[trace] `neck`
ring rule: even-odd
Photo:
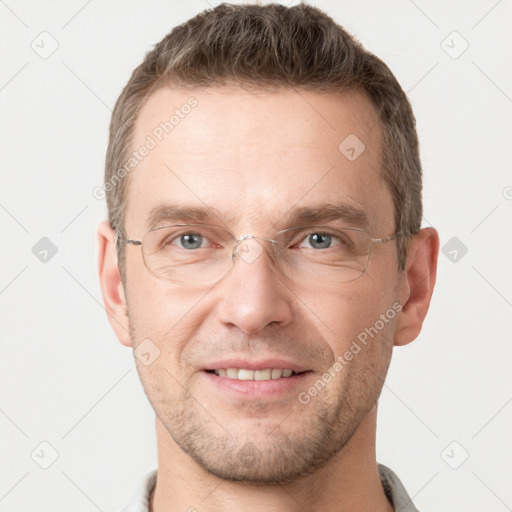
[[[151,501],[150,512],[168,512],[179,510],[210,512],[221,510],[243,510],[247,512],[278,510],[285,512],[321,511],[326,512],[370,512],[391,512],[393,508],[385,496],[378,473],[375,453],[376,407],[374,407],[342,451],[334,456],[318,471],[295,482],[277,486],[264,486],[223,480],[208,473],[178,447],[157,417],[156,423],[158,454],[158,473],[157,482]]]

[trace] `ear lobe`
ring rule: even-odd
[[[433,228],[423,228],[418,234],[414,235],[409,244],[407,257],[406,268],[403,273],[402,294],[400,302],[403,306],[397,320],[394,343],[397,346],[408,344],[418,336],[421,330],[423,322],[427,314],[436,279],[437,263],[439,247],[439,237],[437,231]]]
[[[99,223],[97,231],[98,255],[98,267],[100,283],[103,300],[107,314],[108,319],[118,338],[121,343],[126,346],[132,345],[129,333],[129,323],[125,293],[118,266],[117,255],[114,238],[114,232],[107,221]]]

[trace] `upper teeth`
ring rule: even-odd
[[[233,379],[244,380],[251,380],[260,381],[278,379],[282,377],[290,377],[294,372],[290,369],[274,369],[254,370],[246,369],[229,368],[225,369],[217,369],[213,371],[216,375]]]

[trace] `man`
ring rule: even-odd
[[[99,274],[108,317],[121,343],[132,348],[142,384],[156,415],[158,471],[150,474],[126,511],[213,511],[236,510],[409,511],[416,510],[396,474],[376,462],[375,445],[377,404],[394,346],[407,344],[418,336],[429,305],[436,277],[438,234],[433,228],[422,228],[421,173],[414,117],[407,98],[389,69],[321,11],[308,5],[291,6],[222,5],[202,13],[172,31],[144,59],[121,94],[112,117],[105,178],[109,220],[99,226]]]

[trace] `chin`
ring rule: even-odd
[[[175,428],[166,427],[178,446],[187,454],[206,472],[221,479],[234,482],[243,482],[254,485],[283,485],[298,481],[326,465],[332,457],[339,453],[351,438],[355,428],[347,429],[343,427],[343,422],[335,422],[333,417],[322,415],[310,417],[306,422],[304,416],[300,425],[295,422],[285,420],[270,429],[262,427],[261,423],[254,421],[252,430],[246,421],[243,429],[230,429],[229,433],[212,420],[199,423],[197,415],[193,418],[186,414],[179,419],[175,416],[172,422],[163,422]],[[294,431],[284,431],[287,426]],[[257,424],[260,431],[254,431]]]

